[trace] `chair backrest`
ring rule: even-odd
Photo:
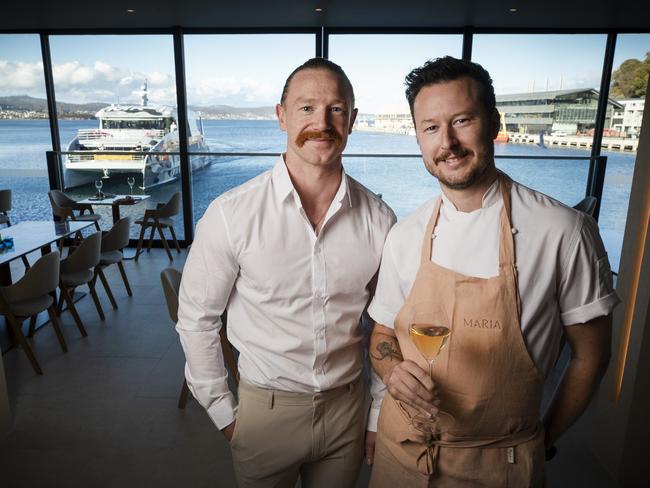
[[[182,274],[177,270],[173,268],[167,268],[162,271],[160,275],[163,289],[170,317],[175,324],[179,320],[177,315],[179,302],[178,299]]]
[[[12,196],[10,189],[2,189],[0,192],[0,212],[7,212],[11,210]]]
[[[106,252],[118,250],[128,246],[130,238],[130,221],[129,217],[123,217],[115,223],[111,229],[102,236],[101,248],[101,252]]]
[[[101,232],[96,232],[83,240],[73,253],[61,261],[61,273],[69,273],[76,272],[93,268],[99,263],[101,250]]]
[[[593,196],[587,196],[572,208],[581,211],[591,216],[593,216],[596,206],[597,202],[597,198]]]
[[[52,209],[53,215],[63,220],[66,220],[71,217],[73,213],[70,205],[75,202],[72,200],[59,190],[50,190],[48,193],[49,198]]]
[[[170,317],[174,323],[178,323],[179,293],[182,273],[173,268],[166,268],[161,273],[161,281]],[[233,350],[226,333],[226,311],[222,316],[222,326],[219,333],[224,359],[227,366],[231,374],[232,379],[236,387],[239,382],[239,377],[237,361],[234,356]]]
[[[156,210],[157,217],[162,218],[166,218],[174,216],[180,213],[182,201],[181,192],[176,192],[178,193],[173,194],[169,201],[163,206]]]
[[[53,251],[41,257],[29,268],[21,279],[12,285],[4,287],[0,287],[0,291],[5,301],[9,304],[25,300],[29,300],[43,296],[53,291],[57,288],[59,282],[60,256],[58,251]]]

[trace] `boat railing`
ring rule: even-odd
[[[132,141],[138,141],[144,138],[158,140],[164,137],[166,133],[164,130],[152,129],[141,129],[143,130],[133,129],[79,129],[77,133],[79,141],[93,141],[106,139]],[[134,130],[139,131],[134,134]]]

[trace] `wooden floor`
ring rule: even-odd
[[[62,314],[62,325],[69,349],[68,354],[62,354],[50,324],[35,333],[32,343],[44,372],[43,376],[35,376],[22,350],[12,349],[3,356],[13,416],[13,428],[0,442],[0,486],[4,488],[35,487],[215,487],[226,488],[235,486],[228,445],[196,401],[190,400],[185,410],[179,410],[176,405],[182,381],[184,359],[177,335],[168,317],[158,273],[170,264],[162,249],[155,249],[136,263],[129,261],[125,266],[135,296],[128,298],[115,266],[106,271],[120,309],[113,311],[100,285],[99,293],[106,315],[106,321],[100,321],[90,298],[84,298],[77,305],[88,332],[88,338],[81,337],[69,313]],[[584,446],[590,427],[588,415],[559,445],[558,458],[548,465],[549,487],[617,487]],[[366,487],[370,471],[364,466],[357,487]],[[180,258],[174,260],[171,266],[181,269],[186,255],[184,250]],[[17,264],[11,269],[15,278],[22,274],[22,267]]]

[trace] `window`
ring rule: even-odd
[[[625,228],[632,180],[643,114],[648,77],[650,70],[650,34],[620,34],[617,38],[610,91],[610,98],[615,100],[623,106],[618,117],[604,133],[602,154],[608,157],[607,169],[599,219],[599,226],[613,270],[618,270]]]
[[[12,209],[10,216],[12,223],[29,220],[42,220],[51,219],[51,211],[47,194],[49,186],[45,151],[52,149],[39,35],[29,34],[2,34],[0,38],[0,189],[9,187],[12,191]]]
[[[191,122],[196,124],[197,132],[190,130],[189,148],[193,170],[192,177],[195,221],[200,218],[211,201],[221,194],[272,167],[276,163],[277,157],[205,155],[195,153],[280,153],[286,148],[286,136],[280,129],[275,114],[275,105],[279,102],[285,80],[294,69],[315,55],[315,36],[311,34],[229,34],[225,35],[187,35],[184,39],[188,105]]]
[[[176,112],[176,89],[172,35],[109,35],[75,36],[50,36],[54,81],[57,103],[61,147],[65,154],[62,158],[65,190],[75,199],[87,198],[97,192],[96,185],[101,184],[101,192],[109,194],[129,194],[131,190],[128,182],[130,177],[135,179],[132,193],[151,195],[145,204],[121,207],[121,214],[131,216],[133,221],[143,215],[145,207],[154,207],[159,203],[167,202],[174,193],[181,191],[178,135],[175,130]],[[108,229],[112,224],[111,207],[97,205],[94,212],[102,214],[101,226]],[[180,239],[184,238],[183,214],[178,214],[174,228]],[[138,237],[139,227],[135,225],[131,227],[131,237]]]
[[[379,194],[393,209],[399,218],[406,216],[427,200],[440,192],[437,180],[429,175],[423,164],[415,137],[408,104],[405,97],[404,77],[414,68],[422,65],[426,60],[447,55],[460,57],[462,52],[462,35],[381,35],[336,34],[329,37],[329,58],[341,66],[351,80],[355,93],[356,107],[360,110],[347,146],[345,154],[394,154],[401,157],[353,157],[344,156],[344,164],[347,172],[373,191]]]

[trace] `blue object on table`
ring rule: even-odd
[[[14,246],[14,241],[13,237],[7,237],[3,239],[3,242],[6,249],[12,249]]]

